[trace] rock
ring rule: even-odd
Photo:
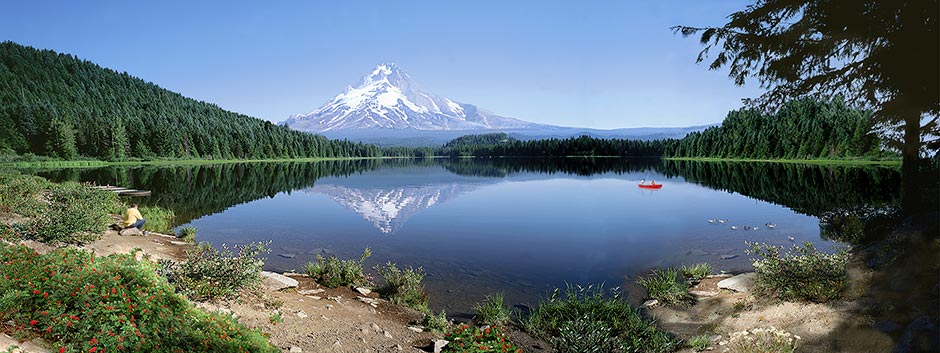
[[[277,255],[283,258],[292,259],[296,257],[296,255],[294,254],[293,254],[286,253]]]
[[[396,344],[393,348],[396,350],[401,351],[403,350],[403,348],[400,344]]]
[[[389,331],[385,330],[384,329],[383,334],[386,338],[392,339],[393,337]]]
[[[308,316],[302,309],[295,314],[300,318],[307,318]]]
[[[303,352],[302,348],[301,348],[297,346],[291,346],[289,350],[290,353],[301,353]]]
[[[450,342],[446,340],[435,340],[433,343],[433,352],[436,353],[440,353],[445,346]]]
[[[938,321],[925,315],[913,320],[908,326],[903,334],[898,341],[894,351],[896,353],[919,352],[926,352],[935,351],[938,340],[940,340],[940,330],[938,330]]]
[[[174,245],[180,246],[189,244],[189,243],[181,241],[170,241],[168,242]]]
[[[333,306],[334,305],[328,304],[324,306],[326,307],[325,308],[329,310],[332,310]]]
[[[651,307],[655,306],[659,304],[658,300],[652,299],[653,300],[648,300],[641,305],[644,307]]]
[[[423,329],[418,327],[411,326],[407,326],[407,330],[408,329],[414,332],[419,333],[423,332]]]
[[[302,295],[307,295],[318,294],[326,291],[322,289],[311,289],[309,290],[299,290],[298,293]]]
[[[721,255],[720,258],[724,260],[733,259],[738,257],[738,255],[734,254],[736,255]]]
[[[724,273],[720,273],[722,274],[718,274],[710,275],[706,276],[706,278],[727,278],[732,277],[732,275]]]
[[[265,271],[261,271],[262,283],[269,288],[276,291],[288,288],[293,288],[298,286],[299,282],[296,280],[276,273]]]
[[[307,297],[312,299],[315,300],[320,300],[323,298],[319,296],[307,296]]]
[[[340,341],[337,340],[333,345],[335,347],[340,347],[342,346],[340,342]]]
[[[720,281],[716,284],[720,288],[733,290],[739,292],[748,292],[752,286],[757,274],[753,272],[749,272],[731,277]]]
[[[709,297],[716,296],[721,293],[714,291],[689,291],[688,293],[694,296],[699,297]]]
[[[356,290],[356,291],[364,295],[367,295],[371,293],[371,290],[367,288],[362,287],[358,287],[354,289]]]
[[[131,228],[126,228],[119,231],[119,235],[124,236],[140,236],[144,234],[138,229],[134,227],[129,227]]]
[[[376,332],[381,331],[381,328],[375,323],[370,323],[370,327]]]

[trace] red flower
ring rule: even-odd
[[[29,324],[35,326],[38,322],[38,321],[34,319],[30,321]]]
[[[49,294],[47,292],[43,292],[43,298],[47,298]]]
[[[39,293],[41,292],[37,289],[36,289],[31,292],[35,295],[41,294]]]
[[[96,352],[98,348],[96,347],[91,347],[93,348],[89,349],[89,352],[92,353]]]
[[[59,350],[59,353],[63,353],[67,350],[66,349],[65,347],[61,347]]]

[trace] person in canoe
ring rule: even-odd
[[[644,185],[646,182],[646,180],[644,179],[642,179],[639,184],[642,185]]]
[[[653,180],[651,180],[649,185],[656,185],[655,181]]]

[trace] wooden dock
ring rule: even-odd
[[[147,196],[151,196],[151,191],[147,190],[140,190],[121,187],[115,186],[105,185],[107,186],[91,186],[91,188],[100,190],[111,191],[116,193],[121,196],[130,196],[134,197]]]

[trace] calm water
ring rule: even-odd
[[[828,251],[841,245],[821,237],[817,215],[836,207],[894,202],[898,181],[897,171],[891,169],[759,164],[664,162],[652,160],[570,160],[352,161],[321,163],[271,163],[173,167],[107,168],[84,170],[36,171],[47,177],[131,186],[153,190],[155,195],[142,201],[176,210],[179,224],[199,227],[197,239],[215,244],[241,244],[254,241],[270,241],[272,250],[266,265],[270,270],[299,270],[319,253],[354,259],[367,246],[374,252],[368,266],[389,261],[402,265],[422,266],[428,273],[426,284],[432,295],[432,307],[454,313],[465,312],[487,293],[504,292],[508,302],[534,304],[546,292],[565,283],[627,285],[635,275],[659,267],[708,262],[719,270],[739,271],[751,268],[744,241],[789,244],[809,241]],[[639,189],[636,184],[643,178],[666,184],[661,190]],[[709,224],[708,219],[728,219],[727,224]],[[776,230],[764,226],[768,222],[776,223]]]

